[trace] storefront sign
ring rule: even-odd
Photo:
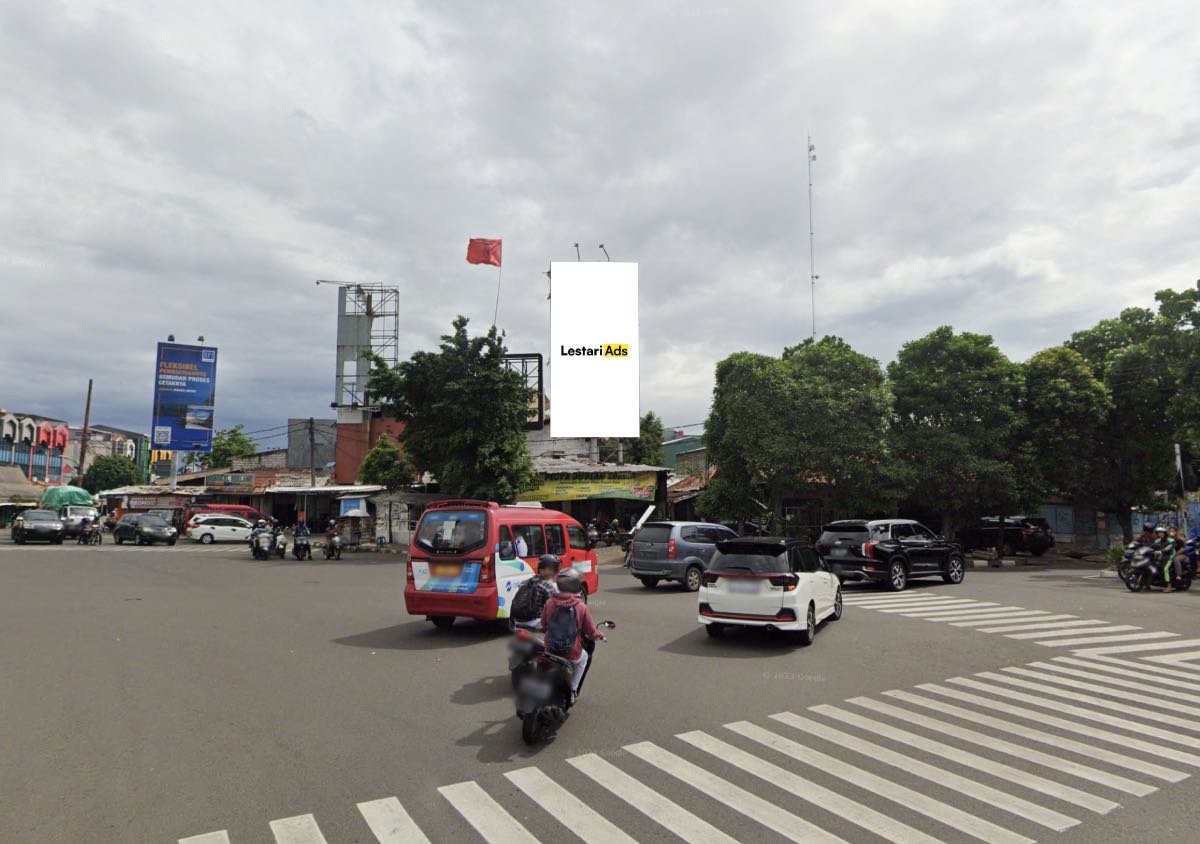
[[[159,342],[156,364],[152,420],[152,441],[155,449],[210,452],[212,447],[217,348]]]
[[[538,501],[560,501],[594,499],[622,499],[651,502],[655,500],[657,482],[656,473],[639,473],[627,478],[584,479],[580,478],[539,478],[536,486],[520,494],[521,500]]]
[[[129,496],[129,509],[139,509],[162,508],[172,509],[186,507],[191,503],[189,498],[182,496],[161,495],[163,496]]]
[[[215,487],[254,487],[254,474],[214,474],[205,476],[205,482],[206,486]]]

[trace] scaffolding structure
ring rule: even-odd
[[[369,352],[389,366],[395,366],[398,360],[399,310],[399,288],[377,284],[319,281],[338,286],[337,354],[334,401],[330,405],[338,410],[338,422],[361,422],[363,413],[373,410],[368,401],[371,362],[365,355]]]

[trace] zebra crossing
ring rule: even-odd
[[[78,553],[112,553],[116,552],[143,553],[209,553],[226,552],[249,553],[244,542],[216,543],[207,545],[187,540],[178,541],[174,546],[162,544],[138,545],[132,542],[126,542],[119,545],[106,536],[104,542],[97,546],[81,546],[73,540],[68,540],[61,545],[47,544],[17,544],[9,542],[0,543],[0,552],[25,553],[52,550],[60,553],[69,549],[72,553],[77,549]]]
[[[1141,644],[1180,639],[1179,634],[1163,631],[1149,631],[1135,625],[1118,624],[1061,613],[1010,606],[1001,606],[994,602],[955,597],[951,595],[902,592],[844,595],[845,606],[874,610],[883,614],[924,620],[1021,641],[1028,641],[1044,647],[1077,649],[1113,645],[1125,647],[1133,643],[1129,652],[1139,650]]]
[[[773,714],[759,721],[740,720],[703,730],[688,730],[658,741],[637,741],[610,752],[593,752],[437,787],[433,804],[416,794],[408,809],[394,796],[358,803],[333,825],[356,841],[413,842],[476,840],[497,844],[563,840],[566,830],[587,843],[669,839],[691,842],[738,842],[776,836],[795,842],[844,842],[876,837],[915,844],[970,840],[1001,844],[1025,844],[1110,817],[1132,802],[1182,784],[1200,770],[1200,723],[1185,715],[1200,702],[1200,639],[1176,643],[1140,643],[1144,651],[1049,656],[1044,660]],[[266,823],[277,844],[330,844],[313,813]],[[235,844],[226,830],[179,839],[179,844]],[[1165,650],[1177,657],[1169,663],[1149,661]]]

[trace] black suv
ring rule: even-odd
[[[1041,556],[1055,545],[1055,535],[1047,520],[1037,516],[1005,516],[1003,553],[1007,556],[1023,551],[1035,556]],[[956,538],[964,550],[997,548],[1000,529],[999,517],[982,517],[973,526],[957,531]]]
[[[893,591],[902,591],[912,578],[941,576],[946,583],[959,584],[965,576],[965,559],[961,549],[912,519],[884,519],[875,521],[855,520],[836,521],[825,526],[817,543],[817,549],[840,580],[867,580],[881,584]]]

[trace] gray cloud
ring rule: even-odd
[[[402,289],[401,352],[431,347],[459,312],[481,330],[491,321],[496,272],[463,262],[468,236],[503,236],[505,263],[500,321],[514,350],[545,350],[549,332],[543,272],[551,260],[572,260],[576,240],[593,260],[602,241],[615,259],[641,262],[644,406],[680,425],[704,419],[715,361],[737,349],[776,352],[810,333],[804,138],[816,136],[817,331],[835,333],[886,363],[904,342],[943,324],[990,334],[1017,360],[1131,304],[1148,304],[1155,288],[1190,285],[1197,276],[1194,213],[1200,185],[1193,154],[1200,132],[1200,87],[1193,41],[1200,19],[1193,3],[1160,2],[1153,14],[1126,4],[997,3],[701,4],[392,3],[156,4],[152,13],[101,3],[18,0],[0,9],[0,121],[0,349],[0,404],[79,420],[87,377],[97,378],[97,419],[145,428],[155,340],[202,334],[221,347],[218,422],[260,428],[327,411],[332,394],[334,297],[316,277],[389,282]]]

